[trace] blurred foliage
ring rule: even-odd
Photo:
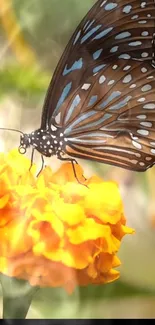
[[[49,288],[39,289],[35,295],[34,299],[37,301],[38,300],[43,300],[43,301],[51,299],[57,301],[61,298],[58,297],[66,296],[66,299],[70,297],[72,298],[70,299],[76,299],[77,295],[78,294],[80,298],[80,301],[86,300],[101,299],[113,299],[122,297],[145,296],[155,296],[155,293],[153,289],[152,291],[141,287],[138,287],[123,283],[121,280],[120,280],[104,285],[92,285],[85,287],[81,287],[70,296],[62,289],[55,288]]]
[[[77,294],[80,298],[80,301],[86,300],[99,299],[113,299],[122,297],[126,297],[141,296],[145,297],[147,296],[151,297],[155,297],[155,291],[140,287],[139,287],[125,283],[120,280],[115,281],[115,282],[104,285],[90,285],[86,287],[78,287],[70,296],[64,289],[60,288],[38,288],[34,296],[34,301],[48,301],[51,299],[56,301],[60,300],[62,296],[72,300],[77,299]],[[21,285],[26,282],[23,280],[18,280],[19,284],[21,281]],[[0,295],[2,295],[2,289],[0,285]]]
[[[5,67],[4,68],[0,70],[0,78],[1,82],[0,93],[0,98],[7,94],[11,95],[14,94],[21,97],[26,96],[32,97],[33,96],[40,96],[40,95],[45,93],[48,84],[51,77],[46,74],[48,73],[41,71],[38,70],[34,67],[24,67],[17,65],[13,64],[15,65],[5,65]]]
[[[104,308],[102,307],[96,312],[96,305],[102,306],[104,305],[104,302],[120,301],[120,305],[122,300],[126,298],[151,297],[155,296],[151,291],[141,288],[137,288],[133,286],[127,285],[120,281],[115,282],[110,284],[97,286],[90,286],[77,289],[72,295],[68,295],[63,289],[39,289],[36,293],[32,302],[32,307],[40,312],[40,317],[52,318],[79,317],[79,314],[83,319],[83,316],[88,317],[104,317],[105,313]],[[109,311],[106,311],[110,314],[110,304],[109,307]],[[80,314],[83,308],[83,315]]]
[[[35,50],[37,52],[39,60],[47,67],[54,69],[57,62],[64,48],[75,28],[82,18],[87,12],[91,6],[95,3],[95,0],[73,0],[43,0],[45,1],[39,0],[12,0],[13,4],[17,17],[19,23],[27,40]]]
[[[103,286],[99,286],[93,287],[95,286],[90,286],[87,288],[81,288],[80,291],[80,297],[82,300],[85,299],[93,299],[94,297],[97,299],[113,299],[123,297],[143,296],[155,296],[155,294],[154,290],[148,290],[144,288],[131,285],[124,283],[120,280],[117,281]]]
[[[0,34],[2,38],[0,38],[3,55],[2,58],[4,62],[1,66],[0,75],[1,85],[0,92],[0,96],[7,94],[16,92],[16,96],[20,95],[24,97],[39,96],[45,95],[51,76],[61,55],[61,54],[76,26],[84,15],[95,1],[96,0],[88,0],[84,2],[81,0],[75,0],[73,6],[73,0],[65,0],[64,5],[62,5],[62,0],[16,0],[12,0],[12,5],[17,19],[17,23],[19,24],[26,42],[33,50],[38,60],[36,64],[40,63],[40,68],[46,67],[46,72],[43,68],[37,71],[35,67],[31,66],[28,68],[20,65],[15,60],[11,46],[8,46],[5,33],[2,26],[0,29]],[[11,60],[11,65],[7,62]],[[6,46],[6,54],[4,50]]]

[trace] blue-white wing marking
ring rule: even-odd
[[[52,118],[57,115],[57,109],[61,104],[65,110],[64,105],[68,97],[74,94],[78,88],[84,84],[86,80],[91,79],[92,75],[102,70],[105,65],[111,60],[116,60],[117,58],[143,60],[153,60],[153,54],[154,54],[152,41],[153,39],[155,15],[155,5],[153,0],[139,1],[141,0],[116,0],[112,1],[108,0],[103,1],[98,0],[93,7],[82,21],[74,33],[64,52],[55,72],[49,87],[43,109],[41,128],[47,128],[52,122]],[[71,82],[71,87],[69,91],[65,89]],[[63,122],[60,119],[60,124]]]
[[[70,155],[88,159],[97,160],[135,170],[145,170],[152,165],[155,159],[155,70],[149,62],[138,62],[131,60],[118,59],[114,64],[110,64],[102,69],[104,70],[95,75],[93,81],[88,79],[86,85],[92,84],[90,87],[79,87],[73,96],[71,94],[66,104],[67,111],[71,113],[67,121],[65,119],[65,110],[60,109],[59,113],[61,114],[62,127],[64,130],[64,136],[67,140],[66,152]],[[75,108],[70,111],[72,104],[77,96],[81,99]],[[96,96],[97,93],[96,101],[92,102],[92,106],[88,105],[91,98]]]

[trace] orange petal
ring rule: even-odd
[[[4,195],[4,196],[0,198],[0,209],[3,209],[5,207],[9,200],[10,196],[11,195],[8,194]]]

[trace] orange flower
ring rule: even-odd
[[[124,215],[122,202],[117,184],[114,182],[105,182],[96,175],[85,181],[82,169],[79,165],[75,166],[78,179],[87,186],[82,185],[77,182],[74,176],[71,164],[67,163],[63,164],[56,173],[53,173],[50,167],[46,167],[37,179],[35,176],[35,166],[33,166],[31,173],[28,172],[30,161],[21,155],[15,149],[7,155],[1,154],[0,157],[0,236],[1,240],[0,247],[0,272],[9,276],[28,280],[31,285],[58,287],[64,287],[67,291],[71,293],[77,285],[82,286],[90,284],[102,284],[113,281],[119,277],[119,271],[113,269],[120,265],[120,261],[116,255],[119,249],[122,237],[126,234],[132,234],[134,230],[125,226],[126,221]]]

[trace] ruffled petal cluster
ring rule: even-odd
[[[96,176],[93,176],[87,180],[83,177],[83,173],[82,169],[79,165],[75,165],[77,178],[82,184],[78,183],[75,177],[70,163],[65,163],[59,168],[57,172],[52,172],[51,167],[46,167],[41,173],[37,179],[35,175],[35,165],[29,173],[30,161],[13,149],[8,155],[0,154],[0,272],[9,276],[28,280],[32,286],[37,285],[41,287],[63,287],[70,293],[74,290],[76,286],[85,286],[91,284],[102,284],[114,281],[119,278],[119,272],[115,268],[120,265],[120,261],[116,254],[119,250],[122,238],[126,234],[132,234],[134,230],[126,226],[126,220],[124,214],[122,201],[118,186],[114,181],[107,182]]]

